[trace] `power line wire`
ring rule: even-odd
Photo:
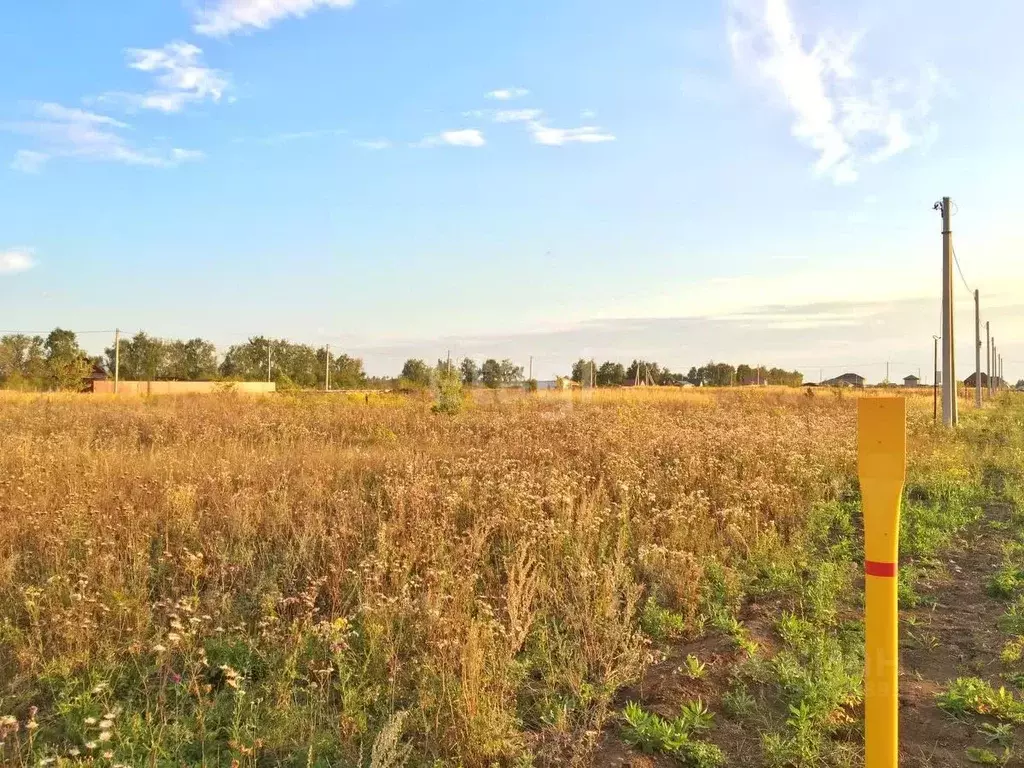
[[[950,245],[955,264],[959,274],[965,286],[969,292],[973,293],[973,290],[967,282],[958,259],[956,254],[955,247],[954,248],[951,241]]]

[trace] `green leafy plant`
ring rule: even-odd
[[[1024,575],[1019,567],[1006,562],[995,575],[991,577],[987,585],[987,591],[990,596],[1003,599],[1011,598],[1020,589]]]
[[[978,678],[959,678],[937,696],[937,705],[946,712],[956,717],[963,717],[969,714],[987,715],[1016,724],[1024,723],[1024,702],[1017,698],[1003,687],[996,690],[987,682]]]
[[[693,654],[688,654],[684,662],[685,672],[688,677],[692,679],[697,680],[704,678],[706,673],[706,664]]]
[[[987,743],[994,743],[1002,747],[1010,747],[1013,741],[1013,725],[1009,723],[994,724],[988,723],[983,723],[980,728],[980,732],[985,736]]]
[[[688,733],[697,733],[706,731],[711,728],[714,715],[701,700],[697,699],[686,703],[682,705],[680,715],[676,722]]]
[[[965,754],[969,762],[984,765],[999,765],[1003,763],[998,756],[990,750],[986,748],[973,747],[969,747],[965,750]]]
[[[650,754],[658,753],[670,755],[682,764],[694,768],[717,768],[724,764],[724,754],[716,745],[694,738],[693,733],[710,728],[712,714],[698,701],[685,706],[680,717],[670,720],[646,711],[636,702],[629,702],[623,710],[624,725],[622,735],[624,741],[643,752]]]
[[[683,616],[659,605],[653,597],[649,597],[645,603],[640,618],[640,624],[642,631],[655,641],[663,641],[682,637],[686,632],[686,622]]]
[[[743,684],[737,684],[723,695],[722,700],[722,704],[725,711],[729,716],[735,719],[741,719],[750,715],[756,709],[756,701]]]

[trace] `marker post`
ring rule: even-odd
[[[906,406],[904,398],[863,398],[858,399],[858,468],[864,516],[865,564],[865,666],[864,689],[865,723],[865,768],[896,768],[898,764],[898,634],[897,571],[900,504],[905,478],[906,456]]]

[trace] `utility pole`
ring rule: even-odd
[[[933,335],[933,364],[934,368],[933,375],[933,422],[937,422],[938,414],[938,383],[939,377],[938,348],[939,336]]]
[[[447,350],[446,357],[446,372],[450,377],[451,371],[451,357],[450,350]]]
[[[982,396],[980,374],[981,376],[981,347],[982,345],[980,331],[980,295],[977,288],[974,293],[975,305],[976,356],[976,373],[975,396],[975,403],[977,408],[982,408]]]
[[[886,375],[885,380],[886,384],[892,383],[890,381],[890,362],[886,360]]]
[[[114,378],[114,394],[117,394],[119,390],[119,358],[120,336],[120,331],[119,328],[115,330],[115,355]]]
[[[955,366],[953,307],[953,265],[950,220],[950,197],[943,197],[941,202],[943,243],[942,248],[942,269],[943,285],[942,302],[943,380],[942,384],[943,400],[943,424],[949,428],[957,425],[957,400]]]
[[[529,356],[529,373],[528,380],[532,381],[533,379],[532,367],[533,367],[533,355]]]
[[[325,380],[325,391],[330,391],[330,345],[327,343],[326,348]]]
[[[991,369],[992,348],[990,330],[990,322],[986,320],[986,363],[987,393],[990,398],[992,394]]]
[[[271,360],[272,342],[268,337],[267,371],[267,382],[270,383],[271,381]]]

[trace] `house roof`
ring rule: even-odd
[[[842,381],[846,382],[857,381],[864,381],[864,377],[858,374],[852,372],[848,372],[828,380],[829,381]]]
[[[906,376],[902,379],[906,382],[911,380],[920,381],[920,377],[912,374],[910,375]]]

